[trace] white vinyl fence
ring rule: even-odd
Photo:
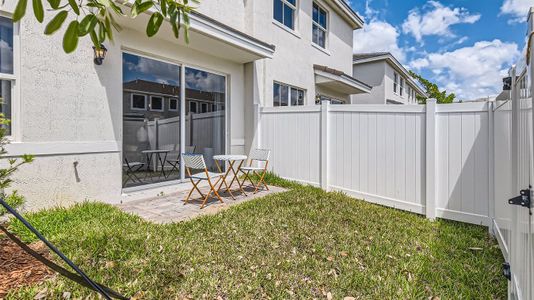
[[[391,105],[331,105],[326,103],[317,107],[261,108],[261,147],[272,149],[271,169],[282,177],[322,187],[329,190],[338,190],[368,201],[426,215],[431,218],[438,217],[479,224],[490,225],[489,213],[493,186],[490,182],[494,179],[489,174],[491,160],[488,149],[493,138],[489,126],[492,111],[491,104],[479,103],[437,105],[430,100],[428,105],[397,106]]]

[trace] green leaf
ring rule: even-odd
[[[79,7],[75,0],[68,0],[69,4],[72,8],[75,13],[77,14],[75,15],[80,15],[80,12]]]
[[[78,42],[78,28],[79,24],[78,21],[72,21],[67,28],[63,40],[63,48],[66,53],[70,53],[74,51],[76,49]]]
[[[60,4],[61,0],[48,0],[49,3],[51,8],[54,9],[58,9]]]
[[[90,36],[94,46],[97,48],[100,48],[100,42],[98,38],[97,34],[94,29],[90,32]]]
[[[57,31],[62,25],[68,15],[68,11],[63,10],[58,13],[47,25],[44,32],[46,35],[50,35]]]
[[[101,44],[105,41],[106,37],[106,34],[105,25],[101,22],[99,22],[99,30],[98,37],[99,43],[97,44]]]
[[[25,15],[27,6],[27,0],[19,0],[19,1],[15,9],[13,16],[13,22],[17,22]]]
[[[175,13],[171,15],[170,22],[172,26],[172,28],[175,38],[179,38],[179,34],[180,26],[179,22],[177,22],[177,18],[179,17],[179,12],[175,12]]]
[[[42,2],[41,0],[34,0],[32,1],[33,5],[33,8],[34,14],[36,18],[39,23],[42,23],[44,18],[44,12]]]
[[[154,4],[152,1],[147,1],[132,7],[131,16],[135,18],[138,15],[146,11],[155,5]]]
[[[113,34],[111,26],[111,21],[109,17],[107,16],[106,15],[105,22],[105,28],[106,34],[110,40],[113,40]]]
[[[167,1],[165,0],[160,0],[160,4],[161,12],[163,15],[163,16],[167,16]]]
[[[84,36],[86,35],[93,30],[97,23],[97,19],[95,15],[91,14],[89,14],[83,18],[78,27],[78,35],[80,36]]]
[[[146,32],[149,37],[153,36],[158,32],[161,25],[164,19],[164,17],[158,12],[154,12],[156,13],[153,13],[147,25]]]

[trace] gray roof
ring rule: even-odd
[[[375,52],[371,53],[361,53],[355,54],[353,55],[353,59],[354,61],[377,57],[386,55],[391,54],[388,52]]]
[[[330,68],[326,66],[315,64],[314,65],[314,70],[318,70],[329,73],[334,75],[343,77],[347,79],[358,83],[372,90],[372,86],[347,74],[342,71]]]

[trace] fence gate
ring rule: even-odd
[[[510,189],[514,196],[510,199],[508,208],[510,231],[506,242],[508,249],[507,257],[511,273],[509,292],[512,299],[533,299],[533,259],[534,252],[532,235],[534,231],[531,210],[532,205],[530,199],[534,199],[533,194],[534,162],[533,143],[534,137],[532,91],[532,58],[524,56],[517,65],[510,70],[512,107],[511,122],[511,158],[512,168]],[[532,20],[529,20],[529,32],[532,32]],[[499,172],[499,168],[495,168],[495,172]],[[527,46],[532,50],[532,44]],[[501,141],[495,139],[496,144]],[[501,159],[496,156],[496,160]],[[497,187],[500,182],[496,182]],[[500,214],[496,210],[496,215]]]

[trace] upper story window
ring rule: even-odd
[[[397,73],[394,73],[394,80],[393,89],[394,93],[397,93],[398,85],[398,81],[399,77]]]
[[[14,93],[14,86],[16,80],[14,70],[14,27],[11,19],[4,17],[0,17],[0,113],[2,113],[6,119],[9,119],[13,123],[12,109]],[[12,135],[11,125],[3,125],[7,130],[6,135]]]
[[[322,48],[326,48],[326,42],[328,29],[327,20],[327,14],[326,10],[322,9],[318,4],[314,2],[313,5],[313,20],[312,39],[313,43],[314,43]]]
[[[295,24],[296,0],[273,0],[274,6],[274,19],[294,31]]]
[[[404,88],[404,78],[401,78],[400,81],[400,94],[401,98],[403,96]]]
[[[151,96],[150,99],[150,110],[153,111],[163,112],[164,110],[163,98],[158,96]]]
[[[174,98],[170,98],[169,101],[169,111],[178,111],[178,99]]]
[[[131,109],[134,110],[143,110],[143,111],[147,109],[147,100],[145,95],[137,94],[132,94],[131,97]]]
[[[276,82],[274,82],[273,87],[273,106],[300,106],[304,105],[305,91],[302,89]]]

